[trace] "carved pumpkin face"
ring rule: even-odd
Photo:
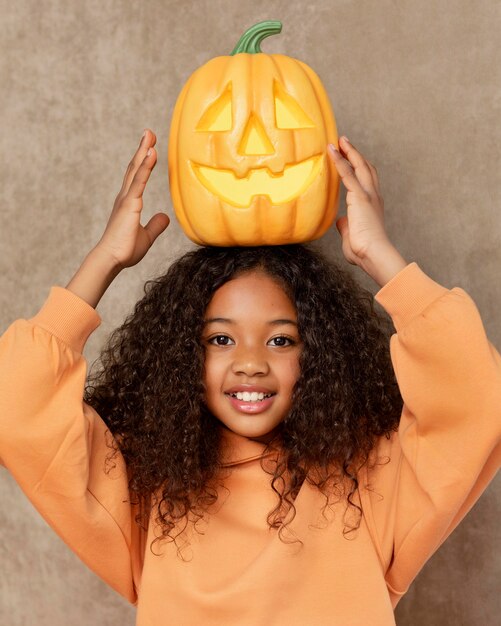
[[[174,110],[169,141],[169,177],[174,209],[184,231],[195,243],[220,246],[272,245],[310,241],[323,235],[336,217],[339,194],[339,177],[326,152],[327,142],[337,143],[337,129],[330,104],[319,77],[305,64],[286,55],[238,52],[238,44],[233,55],[214,58],[193,73],[181,91]],[[272,22],[264,22],[249,30],[261,28],[260,39],[269,34]],[[263,36],[263,24],[269,25]]]

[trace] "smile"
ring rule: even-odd
[[[303,193],[306,189],[318,175],[324,159],[323,155],[316,155],[296,164],[285,166],[282,173],[274,174],[268,167],[251,169],[245,177],[237,178],[232,171],[204,166],[190,162],[191,166],[199,181],[211,192],[230,204],[241,208],[250,206],[253,197],[257,195],[266,195],[274,205],[288,202]]]
[[[225,397],[227,397],[232,407],[238,411],[244,413],[249,413],[253,414],[260,413],[266,410],[273,404],[276,394],[273,395],[262,400],[258,400],[254,401],[250,400],[241,400],[236,398],[229,394],[225,394]]]

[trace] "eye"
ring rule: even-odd
[[[291,338],[284,335],[283,335],[272,338],[270,341],[280,340],[279,341],[279,343],[274,345],[277,347],[285,347],[290,345],[294,345],[296,342],[295,340]],[[283,341],[287,342],[289,343],[283,343],[285,342]]]
[[[273,88],[274,92],[275,106],[276,127],[280,129],[291,129],[314,128],[315,125],[296,100],[291,95],[287,93],[281,85],[275,79]]]
[[[231,341],[231,340],[228,336],[224,335],[216,335],[207,340],[207,344],[208,343],[212,345],[225,346],[230,344],[226,342],[222,342],[216,341],[215,340],[223,339],[221,340],[227,340]]]
[[[196,127],[196,131],[208,131],[212,132],[219,131],[227,131],[231,130],[233,125],[232,102],[232,85],[230,82],[221,96],[213,103],[209,107],[202,116]]]

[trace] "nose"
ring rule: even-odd
[[[265,353],[255,348],[247,348],[242,346],[236,351],[235,351],[231,369],[234,374],[244,374],[250,377],[261,375],[267,375],[270,370],[269,363],[266,357]]]
[[[264,127],[258,116],[253,113],[252,112],[247,123],[238,149],[238,153],[245,156],[256,155],[270,155],[275,153],[275,150],[271,141],[268,136]]]

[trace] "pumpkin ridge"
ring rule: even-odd
[[[306,64],[298,60],[298,62],[312,86],[317,102],[323,111],[326,105],[331,109],[331,105],[319,76]],[[333,221],[338,209],[339,193],[339,186],[329,185],[327,203],[327,209],[322,220],[317,229],[320,232],[325,231],[329,228]],[[326,117],[322,115],[322,124],[323,124],[326,143],[329,141],[329,129],[326,123]],[[336,138],[338,134],[335,120],[333,112],[331,118],[334,126],[332,130]],[[333,166],[327,158],[327,168],[330,169],[329,178],[331,174]]]
[[[181,121],[184,109],[183,105],[189,91],[193,79],[193,75],[185,84],[179,97],[171,123],[172,131],[174,134],[169,145],[169,149],[172,146],[175,156],[174,162],[178,162],[179,148]],[[180,180],[180,174],[176,168],[171,170],[174,180],[174,189],[179,198],[179,210],[182,215],[180,215],[184,221],[183,225],[190,231],[193,237],[201,241],[192,224],[184,207],[184,202],[182,190],[183,186]],[[174,161],[170,158],[168,157],[169,164]]]
[[[325,104],[323,95],[318,93],[316,86],[310,74],[310,68],[298,60],[297,64],[311,86],[317,103],[318,110],[324,111]],[[316,228],[312,236],[314,239],[318,234],[318,232],[322,232],[324,226],[330,218],[331,212],[331,208],[328,206],[323,218]],[[326,124],[324,115],[320,116],[323,129],[324,139],[326,144],[328,140],[328,130]],[[330,197],[330,193],[328,192],[327,196]],[[294,235],[297,236],[296,230]],[[324,161],[325,159],[325,151],[324,153]],[[330,170],[329,172],[329,178],[330,176]],[[297,201],[299,203],[299,197]]]
[[[226,233],[231,245],[238,245],[238,241],[231,232],[231,226],[228,221],[225,208],[222,200],[218,193],[216,194],[219,216],[225,228]],[[231,68],[230,61],[227,61],[224,65],[218,87],[217,93],[221,93],[221,86],[228,82],[227,77],[229,73],[229,79],[232,83],[232,102],[233,100],[233,81],[231,75]],[[210,145],[211,150],[210,155],[210,162],[215,163],[217,161],[215,152],[217,152],[215,142],[211,142]],[[211,244],[214,245],[221,245],[219,244]],[[234,125],[234,120],[232,126]]]
[[[260,241],[266,242],[266,239],[263,226],[263,206],[266,202],[265,198],[261,195],[254,196],[254,208],[257,219],[254,220],[257,226],[258,234]],[[249,58],[251,80],[252,90],[252,107],[254,112],[257,108],[256,97],[256,91],[254,87],[254,82],[255,74],[254,70],[257,63],[258,59]],[[261,115],[260,116],[260,121],[265,128]],[[252,198],[251,200],[251,208],[253,205]],[[259,72],[257,72],[258,76]]]
[[[298,204],[298,198],[296,198],[293,204],[293,208],[290,216],[291,220],[288,222],[292,221],[292,227],[289,227],[289,230],[286,236],[290,238],[291,234],[294,238],[296,235],[297,218]],[[282,88],[287,89],[284,80],[281,68],[279,62],[279,56],[275,55],[269,55],[275,67],[281,82]],[[293,161],[297,164],[297,147],[295,131],[293,130],[289,130],[292,134]],[[273,206],[271,202],[271,206]]]

